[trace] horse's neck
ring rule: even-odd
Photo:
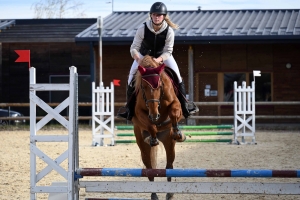
[[[173,83],[171,79],[167,74],[166,72],[162,72],[161,76],[162,80],[164,83],[164,89],[166,92],[166,94],[170,95],[171,98],[177,97],[176,96],[174,89]]]

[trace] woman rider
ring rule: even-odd
[[[134,114],[135,103],[136,99],[134,92],[134,85],[133,80],[141,60],[147,54],[154,57],[154,60],[158,63],[164,63],[168,67],[172,69],[177,75],[178,80],[179,90],[178,98],[181,104],[183,114],[186,119],[192,114],[198,112],[199,109],[197,107],[192,101],[188,102],[185,97],[186,96],[185,87],[181,76],[179,70],[178,66],[172,54],[175,34],[172,28],[177,29],[178,25],[172,22],[167,14],[167,8],[165,4],[161,2],[156,2],[151,6],[150,11],[150,19],[137,29],[137,31],[130,49],[131,56],[133,57],[134,61],[131,67],[128,80],[127,97],[126,111],[122,113],[118,113],[118,116],[126,119],[131,120]]]

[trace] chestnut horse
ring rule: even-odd
[[[146,55],[142,60],[135,78],[135,86],[137,95],[134,116],[132,120],[134,127],[134,132],[138,146],[139,146],[143,163],[147,169],[155,169],[156,165],[157,145],[161,142],[165,148],[166,154],[166,169],[173,169],[173,163],[175,159],[175,142],[183,142],[186,138],[184,134],[180,131],[178,124],[182,117],[181,105],[176,95],[172,81],[165,71],[164,72],[165,65],[160,65],[154,61],[152,57]],[[158,199],[156,193],[151,193],[151,199]],[[168,193],[166,199],[170,199],[173,197],[173,193]],[[154,181],[154,177],[148,177],[149,181]],[[171,181],[170,176],[166,180]]]

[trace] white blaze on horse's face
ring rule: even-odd
[[[148,118],[152,121],[154,122],[158,120],[160,116],[159,110],[160,104],[159,100],[160,96],[160,89],[152,89],[151,87],[151,93],[152,99],[149,101],[148,106]]]
[[[146,106],[148,109],[148,118],[153,122],[157,121],[158,120],[160,116],[159,109],[160,106],[161,88],[154,88],[150,85],[145,82],[142,85],[142,91],[144,94],[144,98]]]

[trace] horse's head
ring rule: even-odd
[[[146,54],[140,62],[140,66],[146,67],[147,68],[152,67],[150,68],[155,68],[159,66],[159,65],[160,64],[155,61],[154,60],[152,56],[147,55]]]
[[[154,122],[158,120],[160,116],[159,109],[162,97],[163,97],[163,82],[161,78],[161,74],[165,66],[164,64],[163,64],[159,66],[155,66],[151,65],[146,67],[139,66],[138,69],[141,75],[141,79],[140,86],[144,101],[149,111],[149,112],[148,116],[151,121]]]

